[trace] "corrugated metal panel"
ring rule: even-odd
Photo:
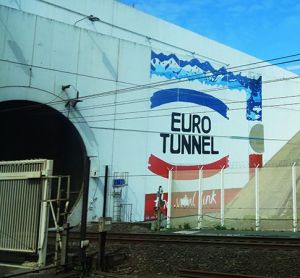
[[[42,177],[47,171],[47,160],[29,160],[23,161],[0,162],[0,246],[0,250],[20,252],[25,252],[36,253],[38,249],[39,230],[41,209],[41,204],[45,181]]]

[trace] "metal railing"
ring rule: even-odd
[[[297,188],[300,182],[300,168],[294,162],[290,166],[280,167],[246,168],[236,169],[202,170],[191,171],[183,173],[175,170],[169,172],[169,178],[166,184],[168,187],[168,206],[167,225],[168,227],[181,225],[188,222],[190,227],[196,227],[200,228],[211,227],[257,230],[291,230],[295,232],[300,229],[298,221],[300,194]],[[184,175],[184,179],[179,178]]]

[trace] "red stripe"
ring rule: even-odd
[[[203,177],[206,178],[214,175],[221,171],[222,168],[226,168],[230,165],[228,163],[229,159],[229,155],[226,156],[212,163],[200,165],[179,166],[171,164],[159,158],[152,154],[149,158],[148,163],[149,164],[148,169],[155,174],[163,177],[168,179],[168,174],[169,170],[173,170],[173,179],[178,180],[193,180],[199,178],[199,170],[202,169],[203,171]],[[209,170],[211,171],[204,171]]]

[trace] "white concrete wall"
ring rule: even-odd
[[[60,89],[62,85],[72,84],[84,99],[68,117],[78,129],[86,144],[90,156],[98,158],[93,160],[92,169],[100,169],[100,176],[104,175],[104,166],[109,164],[111,172],[129,172],[129,184],[124,196],[124,202],[133,204],[133,220],[142,220],[144,216],[144,194],[155,192],[159,185],[163,185],[166,192],[167,180],[148,171],[148,157],[154,154],[174,164],[189,164],[210,163],[229,153],[231,165],[248,166],[248,154],[253,153],[247,141],[228,138],[231,136],[248,137],[251,127],[258,122],[264,124],[265,140],[264,162],[268,161],[299,129],[297,117],[297,106],[273,107],[281,103],[299,102],[299,86],[297,79],[263,84],[262,92],[263,104],[263,122],[249,121],[245,120],[246,94],[239,89],[212,91],[221,85],[206,85],[196,81],[187,81],[175,84],[155,86],[155,82],[168,81],[165,77],[150,74],[151,50],[157,53],[174,54],[182,60],[196,59],[209,62],[217,69],[223,66],[231,67],[260,61],[253,57],[143,13],[111,0],[86,1],[30,0],[22,1],[0,0],[0,15],[0,101],[12,99],[26,99],[45,103],[57,98],[62,100],[75,97],[75,89],[67,89],[68,95]],[[215,142],[220,155],[172,155],[168,153],[162,153],[162,140],[158,133],[170,131],[170,118],[173,111],[184,113],[207,113],[212,119],[212,135],[216,136]],[[190,103],[174,103],[150,109],[150,97],[158,90],[176,87],[204,91],[213,96],[220,99],[229,106],[228,120],[204,107],[196,107]],[[292,73],[277,67],[258,68],[254,65],[245,67],[249,69],[241,73],[246,76],[262,76],[264,81],[293,77]],[[95,218],[101,213],[102,203],[103,178],[91,178],[89,220]],[[91,13],[102,20],[93,23],[86,19],[73,24]],[[51,106],[67,115],[63,102]],[[151,88],[133,89],[136,85],[152,84]],[[79,219],[79,207],[73,213],[73,223]],[[240,183],[233,186],[240,187],[247,181],[245,176]],[[212,187],[215,182],[213,178],[207,188]],[[97,202],[93,201],[92,196],[97,196]],[[278,98],[285,96],[295,96],[292,98]],[[112,189],[110,180],[110,194]]]

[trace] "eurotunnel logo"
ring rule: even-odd
[[[210,117],[206,115],[202,116],[197,114],[172,112],[170,118],[170,132],[163,132],[159,134],[161,145],[161,150],[163,154],[194,155],[204,155],[219,156],[219,151],[215,138],[211,133],[213,123]],[[185,102],[207,107],[213,110],[223,117],[228,119],[227,112],[229,109],[225,103],[218,99],[212,96],[199,91],[189,89],[177,88],[161,90],[154,93],[150,100],[152,109],[168,103],[179,102]],[[172,178],[185,180],[190,179],[197,179],[199,176],[197,170],[201,169],[206,170],[216,170],[214,171],[204,171],[204,178],[215,174],[223,168],[228,168],[229,155],[208,164],[186,165],[175,165],[165,161],[156,156],[151,154],[149,158],[149,170],[158,175],[167,178],[169,169],[175,169],[177,174]],[[184,173],[191,171],[188,175]]]
[[[193,57],[189,60],[185,60],[172,53],[168,54],[156,52],[152,50],[151,54],[150,69],[151,77],[155,76],[170,80],[182,79],[183,78],[191,82],[198,82],[204,85],[225,88],[230,91],[237,91],[245,94],[246,110],[245,117],[247,121],[262,121],[262,80],[261,76],[256,76],[250,77],[243,75],[235,69],[235,71],[230,71],[224,66],[217,68],[207,61],[202,61]],[[202,117],[196,114],[172,112],[170,119],[171,128],[170,132],[160,133],[161,151],[163,154],[194,155],[207,155],[215,157],[219,156],[219,149],[214,138],[211,134],[213,123],[210,117],[206,115]],[[151,98],[151,108],[155,108],[161,105],[174,102],[189,102],[198,105],[208,107],[217,112],[221,116],[228,119],[227,113],[228,107],[220,100],[210,95],[194,90],[179,88],[156,91]],[[175,165],[161,159],[152,153],[149,158],[149,170],[158,175],[167,178],[169,169],[176,169],[176,173],[183,173],[172,178],[185,180],[192,179],[197,179],[199,176],[195,170],[216,170],[214,171],[203,171],[204,178],[215,174],[222,168],[228,167],[229,154],[209,164],[200,165]],[[186,175],[183,174],[190,170],[194,171]]]

